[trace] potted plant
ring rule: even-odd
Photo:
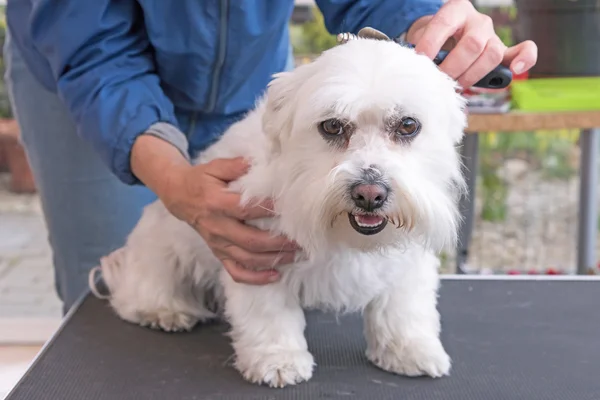
[[[14,118],[4,79],[0,79],[0,172],[9,172],[11,176],[10,183],[10,190],[17,193],[32,193],[36,191],[34,180],[24,149],[20,142],[20,132],[18,124]],[[0,50],[4,45],[6,26],[4,18],[0,19]],[[4,60],[0,54],[0,75],[4,78]],[[4,17],[4,11],[2,8],[2,17]]]

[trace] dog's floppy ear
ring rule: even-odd
[[[267,136],[273,143],[275,152],[279,150],[281,145],[281,141],[290,135],[293,127],[294,110],[296,109],[298,93],[303,81],[309,76],[312,65],[310,63],[299,66],[292,71],[281,72],[274,75],[272,80],[267,87],[265,109],[262,120],[263,128]]]
[[[280,140],[282,135],[289,135],[292,127],[292,104],[294,100],[292,85],[291,84],[294,80],[291,72],[282,72],[274,75],[274,79],[269,83],[266,94],[266,100],[265,109],[262,120],[263,128],[268,138],[271,140],[278,150],[280,146]]]

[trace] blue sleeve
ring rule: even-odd
[[[414,21],[425,15],[434,15],[443,5],[443,0],[316,0],[317,5],[323,14],[326,27],[330,33],[335,34],[345,32],[356,33],[365,26],[369,26],[379,30],[392,38],[397,37],[408,29]]]
[[[135,0],[34,0],[32,4],[29,32],[34,46],[49,62],[59,95],[66,104],[77,125],[78,134],[91,143],[114,174],[122,181],[128,184],[140,184],[139,180],[132,174],[130,167],[130,153],[134,140],[154,123],[165,122],[177,126],[172,103],[163,92],[155,68],[150,45],[145,33],[141,11]]]

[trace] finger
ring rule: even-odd
[[[532,68],[536,64],[538,56],[538,49],[536,44],[532,41],[527,40],[507,49],[505,52],[502,64],[507,65],[516,74],[520,74]]]
[[[423,33],[415,44],[415,52],[424,54],[431,59],[435,57],[447,40],[453,36],[466,22],[468,17],[471,13],[468,7],[472,7],[471,2],[462,1],[460,2],[450,2],[441,7],[439,11],[435,14],[424,29]]]
[[[227,218],[221,218],[215,230],[214,234],[223,238],[228,242],[253,253],[266,252],[293,251],[300,249],[294,242],[283,236],[274,236],[269,232],[241,223],[233,219]]]
[[[493,25],[490,19],[485,19],[477,18],[471,23],[465,26],[464,33],[456,45],[441,64],[439,68],[454,79],[458,79],[462,75],[478,60],[485,50],[489,42],[496,36],[494,32]],[[505,54],[502,51],[501,55]]]
[[[259,270],[272,269],[278,266],[294,263],[296,252],[295,251],[275,252],[253,253],[234,245],[229,245],[218,251],[221,253],[225,253],[228,258],[232,259],[247,269],[254,270]]]
[[[249,166],[242,157],[226,159],[216,159],[205,164],[204,165],[204,169],[207,174],[213,177],[226,182],[232,181],[244,175],[248,171]]]
[[[506,50],[506,46],[498,39],[494,40],[490,40],[482,54],[458,79],[459,84],[464,88],[468,88],[472,86],[485,76],[496,67],[501,64],[504,54]]]
[[[226,259],[221,261],[225,268],[235,282],[256,285],[263,285],[275,282],[280,279],[280,275],[276,270],[262,271],[252,271],[244,268],[232,260]]]
[[[223,211],[224,215],[241,220],[250,220],[262,218],[272,217],[275,215],[273,210],[274,206],[272,200],[265,200],[255,205],[240,206],[241,198],[239,194],[231,192],[226,192],[221,196],[215,198],[215,207]]]

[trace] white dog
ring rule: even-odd
[[[231,127],[217,143],[201,154],[196,162],[203,163],[216,158],[245,157],[253,165],[247,174],[229,187],[243,194],[244,203],[272,198],[277,218],[251,221],[252,225],[284,235],[300,244],[304,253],[294,264],[281,268],[281,281],[260,287],[234,282],[196,231],[171,215],[159,201],[148,206],[125,246],[101,260],[102,275],[111,293],[109,302],[120,317],[130,322],[171,330],[191,329],[196,323],[216,316],[205,304],[209,293],[216,293],[230,327],[236,367],[248,381],[278,387],[310,380],[315,364],[304,336],[305,322],[303,310],[308,307],[336,312],[363,312],[368,359],[382,369],[403,375],[440,377],[449,373],[451,362],[440,340],[440,318],[437,310],[438,264],[437,251],[455,242],[459,217],[456,203],[463,187],[460,159],[456,147],[462,137],[466,121],[463,102],[455,82],[437,68],[431,60],[393,42],[359,38],[328,50],[313,62],[276,76],[263,99],[244,119]]]

